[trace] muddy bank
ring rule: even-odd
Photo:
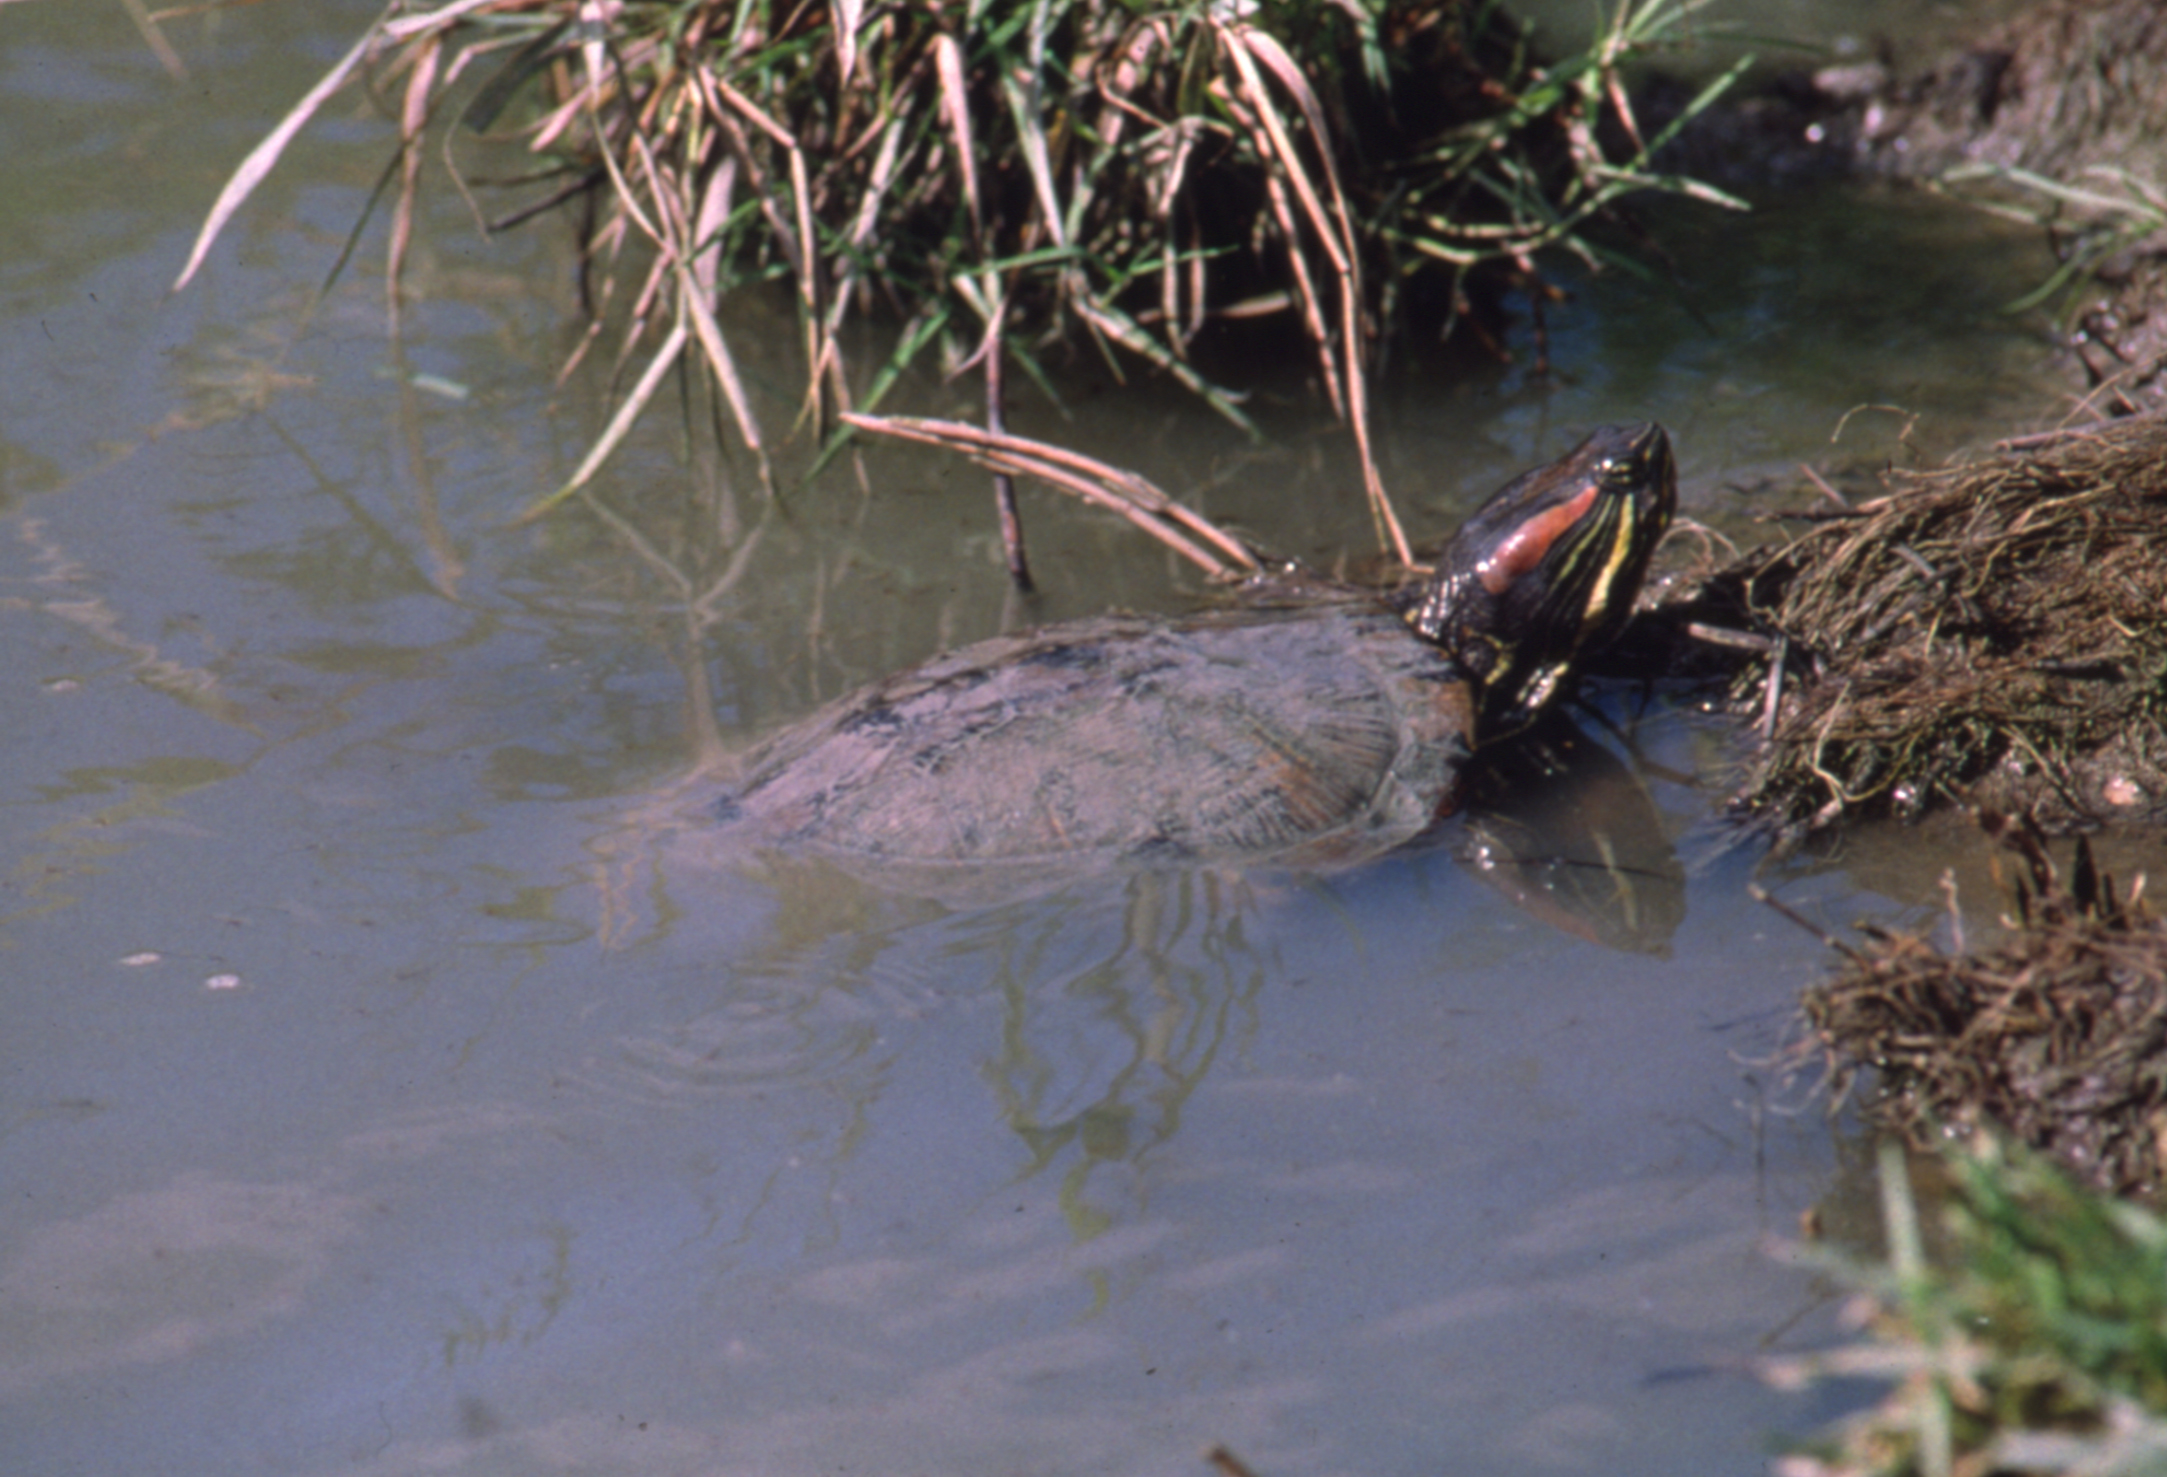
[[[2157,1200],[2167,1157],[2167,925],[2146,907],[2142,878],[2125,885],[2099,870],[2082,840],[2062,850],[2063,865],[2036,826],[1988,811],[1980,823],[2003,853],[2013,925],[2005,939],[1969,950],[1960,936],[1947,948],[1919,935],[1871,929],[1858,944],[1838,944],[1843,963],[1833,977],[1806,990],[1801,1003],[1840,1102],[1871,1069],[1860,1103],[1868,1118],[1922,1150],[1946,1148],[1949,1136],[1991,1127],[2050,1155],[2096,1189]]]
[[[1974,196],[1986,205],[2037,215],[2049,229],[2069,277],[2055,308],[2090,387],[2151,404],[2167,393],[2167,200],[2159,191],[2167,181],[2167,13],[2153,0],[2056,0],[2023,10],[1953,49],[1920,75],[1893,80],[1861,100],[1856,147],[1865,166],[1896,177],[1927,181]]]
[[[2167,819],[2167,412],[2005,442],[1936,470],[1882,472],[1874,495],[1848,498],[1826,483],[1803,486],[1781,521],[1787,536],[1746,553],[1701,582],[1672,588],[1659,614],[1688,662],[1733,666],[1725,699],[1762,739],[1735,791],[1734,808],[1795,839],[1850,818],[1910,818],[1947,803],[1981,804],[2030,816],[2054,831]]]
[[[2058,870],[2045,833],[2167,821],[2167,411],[2006,442],[1932,472],[1887,471],[1870,497],[1822,483],[1800,489],[1788,537],[1746,553],[1698,584],[1676,586],[1648,624],[1673,636],[1672,662],[1731,669],[1724,699],[1761,737],[1732,799],[1735,811],[1776,831],[1779,850],[1848,819],[1913,816],[1949,804],[1977,807],[2011,878],[2009,935],[1985,950],[1870,927],[1839,951],[1837,974],[1803,993],[1802,1008],[1839,1104],[1862,1082],[1866,1116],[1925,1151],[1982,1126],[2010,1133],[2104,1191],[2158,1198],[2167,1151],[2167,927],[2144,906],[2141,876],[2123,888],[2099,872],[2081,838]]]

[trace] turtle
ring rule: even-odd
[[[1177,617],[1108,614],[977,642],[879,680],[782,731],[746,755],[709,819],[791,853],[872,868],[987,868],[1019,876],[1102,864],[1233,863],[1321,869],[1361,862],[1415,840],[1456,807],[1470,754],[1528,726],[1566,690],[1584,657],[1618,634],[1675,506],[1675,468],[1667,433],[1652,423],[1600,428],[1562,459],[1516,477],[1464,522],[1421,585],[1396,595],[1288,573],[1254,582],[1233,604]]]

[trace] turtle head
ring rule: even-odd
[[[1676,502],[1676,468],[1667,434],[1653,423],[1600,428],[1564,458],[1515,478],[1466,521],[1438,560],[1436,574],[1408,619],[1418,633],[1442,646],[1457,662],[1479,695],[1478,743],[1524,728],[1568,686],[1582,657],[1614,639],[1631,613],[1653,551],[1669,525]]]

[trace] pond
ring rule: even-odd
[[[1718,814],[1737,743],[1728,723],[1634,691],[1598,694],[1589,766],[1557,781],[1565,823],[1619,806],[1647,888],[1576,914],[1473,865],[1482,823],[1360,872],[1312,877],[1157,871],[974,906],[934,904],[781,858],[688,863],[646,821],[676,776],[887,670],[998,630],[1114,608],[1181,609],[1195,584],[1129,531],[1027,492],[1041,596],[1005,589],[982,477],[941,459],[867,447],[771,503],[741,466],[656,414],[582,504],[525,524],[514,515],[565,477],[607,415],[608,343],[561,389],[578,285],[559,229],[480,241],[451,190],[433,192],[397,340],[367,256],[308,311],[387,154],[387,127],[358,100],[313,129],[184,295],[166,291],[223,176],[374,13],[346,4],[239,9],[172,26],[185,73],[167,74],[117,7],[6,9],[5,426],[0,432],[0,651],[8,850],[0,910],[0,1466],[14,1473],[1202,1473],[1221,1444],[1259,1473],[1747,1473],[1828,1407],[1758,1386],[1753,1358],[1827,1333],[1827,1290],[1776,1245],[1840,1180],[1841,1139],[1768,1069],[1822,946],[1745,896],[1754,873],[1815,918],[1929,918],[1968,845],[1941,832],[1861,833],[1842,852],[1766,870]],[[1384,471],[1416,525],[1435,536],[1506,478],[1606,420],[1660,418],[1678,442],[1690,515],[1747,534],[1763,473],[1822,458],[1847,409],[1844,456],[1896,456],[1906,415],[1923,445],[1957,445],[2027,399],[2037,339],[1994,311],[2046,269],[2038,246],[1973,214],[1851,191],[1678,222],[1676,295],[1604,278],[1551,317],[1555,372],[1414,366],[1381,407]],[[1021,400],[1014,425],[1132,466],[1280,551],[1322,562],[1371,549],[1346,437],[1298,398],[1299,364],[1259,397],[1260,447],[1146,376],[1118,383],[1088,354],[1063,369],[1063,405]],[[772,427],[794,410],[788,305],[751,299],[729,326]],[[967,414],[971,389],[924,381],[897,408]]]

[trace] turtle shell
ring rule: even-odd
[[[717,817],[795,852],[877,863],[892,877],[902,865],[990,864],[1004,878],[1122,859],[1195,859],[1319,867],[1362,860],[1416,838],[1455,804],[1463,762],[1476,745],[1523,728],[1567,687],[1582,655],[1608,638],[1630,607],[1676,498],[1668,438],[1653,424],[1601,428],[1563,459],[1518,477],[1464,524],[1413,607],[1400,610],[1360,590],[1294,579],[1252,590],[1244,606],[1181,619],[1103,617],[976,644],[883,680],[776,737],[750,757]]]
[[[1305,587],[1300,603],[1217,611],[1175,620],[1114,616],[1059,625],[964,647],[864,688],[769,741],[749,757],[742,782],[720,803],[720,819],[756,827],[762,841],[831,856],[922,863],[1224,859],[1309,866],[1354,862],[1408,842],[1451,807],[1471,736],[1475,701],[1456,664],[1381,602],[1350,590],[1325,598]]]

